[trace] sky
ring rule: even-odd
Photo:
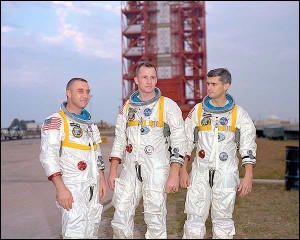
[[[33,120],[40,124],[51,114],[58,110],[62,102],[66,100],[65,91],[66,84],[72,77],[81,77],[88,80],[92,97],[86,109],[92,114],[92,118],[96,123],[101,120],[114,125],[122,103],[121,30],[121,3],[116,1],[1,1],[1,128],[7,128],[15,118],[26,121]],[[220,67],[227,67],[232,75],[232,83],[228,93],[234,97],[236,103],[246,109],[253,120],[262,120],[273,115],[283,120],[299,122],[299,1],[242,1],[238,2],[224,1],[207,1],[206,6],[207,70]]]

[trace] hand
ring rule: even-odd
[[[108,185],[111,190],[114,190],[115,186],[115,178],[119,177],[118,176],[118,169],[119,161],[113,160],[112,160],[110,165],[110,169],[108,179],[107,178]],[[115,159],[120,159],[118,158],[117,158]]]
[[[105,181],[104,171],[102,170],[100,170],[99,175],[100,175],[99,186],[99,191],[100,203],[101,201],[102,203],[105,198],[107,190],[106,179]]]
[[[239,186],[238,191],[240,192],[239,196],[242,197],[246,196],[246,195],[251,193],[252,189],[252,179],[251,177],[247,177],[245,176],[242,180]]]
[[[171,177],[173,176],[169,176],[167,182],[166,181],[165,192],[168,193],[173,193],[178,192],[179,184],[179,176],[175,177],[177,176]]]
[[[245,196],[250,193],[251,193],[252,189],[253,170],[253,165],[251,164],[246,164],[244,165],[245,169],[245,175],[240,184],[238,190],[240,192],[239,196],[241,197]]]
[[[176,162],[172,162],[170,167],[168,179],[167,179],[165,187],[165,192],[168,193],[174,193],[178,191],[179,185],[179,171],[182,165]]]
[[[182,188],[186,188],[190,186],[190,177],[185,167],[182,167],[180,170],[180,185]]]
[[[178,192],[179,186],[179,176],[173,175],[169,175],[169,176],[166,183],[165,188],[165,192],[168,193],[173,193]]]
[[[57,191],[56,198],[60,206],[67,210],[68,212],[71,208],[72,210],[72,204],[74,201],[72,195],[72,194],[68,189],[67,187],[63,187],[65,188],[61,188]]]
[[[110,172],[108,178],[108,185],[111,190],[114,190],[115,186],[115,178],[117,178],[117,173],[115,172]]]

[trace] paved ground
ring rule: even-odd
[[[1,239],[57,239],[61,238],[61,219],[57,208],[54,203],[56,191],[54,185],[46,179],[45,173],[39,161],[40,143],[40,139],[23,139],[21,140],[1,141]],[[110,153],[113,140],[113,136],[107,136],[107,142],[101,145],[103,158],[107,161]],[[105,208],[109,207],[109,203],[113,193],[108,189]],[[106,176],[108,171],[109,164],[107,163],[107,168],[105,172]]]

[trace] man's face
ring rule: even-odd
[[[207,80],[207,90],[209,97],[213,99],[217,99],[221,97],[226,95],[226,91],[227,91],[230,85],[229,83],[225,83],[225,84],[221,81],[219,76],[215,76],[217,77],[208,77]]]
[[[68,103],[79,109],[84,109],[88,104],[90,100],[90,91],[89,86],[86,82],[82,81],[75,81],[67,91]]]
[[[142,66],[139,71],[139,75],[134,78],[135,83],[138,85],[138,90],[147,94],[154,92],[155,87],[157,83],[157,77],[156,73],[155,68]]]

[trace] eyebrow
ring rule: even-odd
[[[83,88],[78,88],[77,91],[85,91],[85,89]],[[91,90],[90,89],[86,89],[86,91],[90,92]]]

